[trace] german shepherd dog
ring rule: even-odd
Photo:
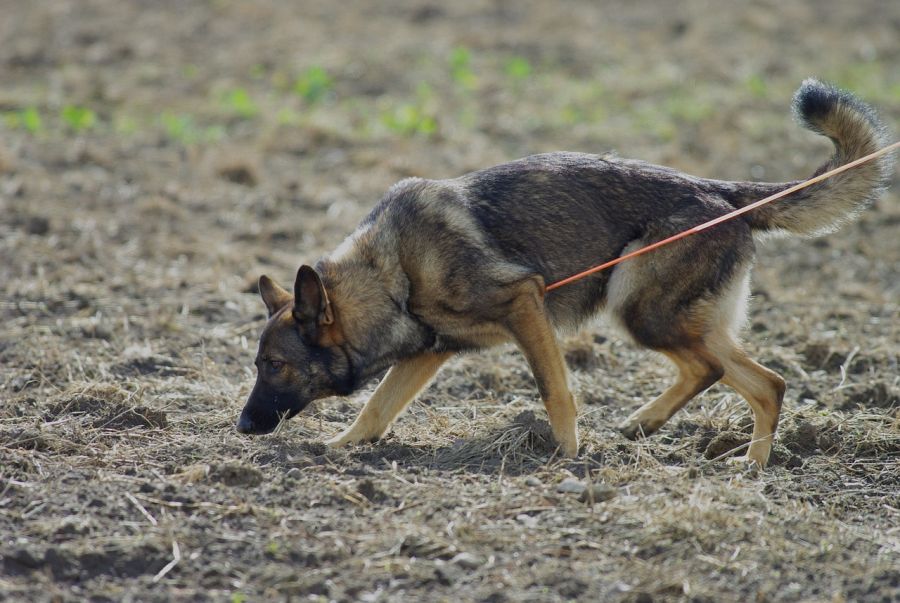
[[[643,162],[589,154],[558,152],[533,156],[447,180],[406,179],[393,186],[356,229],[334,252],[298,270],[292,293],[262,275],[258,287],[269,314],[256,355],[257,379],[237,424],[238,432],[256,434],[268,433],[318,398],[351,394],[385,369],[389,369],[353,424],[327,442],[331,447],[377,440],[445,362],[454,355],[512,341],[521,349],[532,371],[561,454],[571,457],[578,453],[577,406],[567,382],[567,369],[556,338],[557,330],[574,329],[602,310],[639,345],[667,355],[679,372],[675,384],[627,418],[618,428],[630,439],[651,434],[696,395],[721,380],[747,400],[755,416],[752,440],[743,460],[764,467],[767,463],[785,391],[783,377],[750,359],[738,343],[737,332],[744,322],[756,233],[818,234],[831,231],[860,211],[886,188],[893,173],[893,159],[886,157],[799,191],[780,201],[548,293],[545,285],[739,208],[796,183],[731,182],[699,178]],[[873,110],[849,93],[814,80],[806,80],[795,94],[793,106],[801,125],[834,141],[835,153],[820,172],[875,151],[887,142],[886,131]]]

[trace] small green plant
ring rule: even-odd
[[[256,64],[251,67],[250,72],[251,77],[258,79],[264,78],[268,71],[265,65],[261,64]]]
[[[112,121],[113,130],[118,134],[123,135],[131,135],[137,132],[140,128],[140,124],[136,118],[126,114],[116,114]]]
[[[713,107],[708,101],[704,101],[700,95],[694,95],[682,92],[677,92],[671,95],[665,103],[665,108],[666,114],[676,121],[684,123],[695,124],[709,118],[713,112]]]
[[[532,71],[532,67],[529,61],[525,57],[517,56],[507,60],[504,66],[504,71],[509,78],[515,81],[522,81],[528,79],[531,75]]]
[[[301,113],[289,107],[284,107],[279,110],[276,115],[277,123],[281,125],[294,126],[299,125],[303,123],[303,117]]]
[[[160,117],[160,122],[167,136],[172,139],[183,143],[190,142],[196,129],[192,116],[167,113],[163,113]]]
[[[324,68],[317,66],[313,66],[304,71],[297,79],[294,84],[294,92],[302,98],[308,103],[312,104],[322,100],[333,90],[333,81],[331,77]]]
[[[222,126],[213,126],[203,127],[199,126],[191,115],[167,113],[160,114],[159,121],[168,138],[185,145],[218,140],[224,137],[225,131]]]
[[[425,114],[421,106],[416,103],[405,103],[399,105],[391,111],[384,113],[382,118],[385,125],[392,131],[405,135],[412,135],[419,134],[429,136],[437,132],[437,122],[435,118],[429,115]]]
[[[765,98],[768,94],[768,85],[761,75],[757,74],[754,74],[747,79],[745,83],[747,89],[751,95],[757,98]]]
[[[69,129],[75,132],[81,132],[92,128],[96,122],[96,115],[90,108],[74,105],[67,105],[62,108],[60,115],[63,122],[67,125]]]
[[[242,593],[233,593],[231,597],[231,603],[246,603],[247,599],[246,595]]]
[[[471,54],[470,50],[464,47],[456,47],[451,52],[449,61],[452,77],[457,84],[466,89],[471,89],[475,87],[477,79],[471,67]]]
[[[222,102],[228,110],[242,118],[249,119],[254,117],[259,113],[259,109],[246,90],[242,88],[234,88],[226,92],[222,98]]]
[[[43,121],[38,109],[32,106],[15,111],[11,111],[3,114],[3,120],[6,126],[13,129],[23,129],[33,134],[37,134],[43,131]]]
[[[382,113],[382,122],[392,131],[407,136],[417,135],[430,136],[434,135],[438,129],[437,119],[429,109],[433,95],[430,87],[423,83],[418,88],[416,100],[411,102],[402,103]]]

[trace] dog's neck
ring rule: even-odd
[[[318,263],[317,267],[330,298],[339,328],[338,344],[352,357],[357,385],[360,386],[398,361],[422,353],[429,338],[428,328],[409,312],[407,305],[409,294],[409,281],[396,258],[367,257],[363,249],[353,253],[347,253],[336,259],[325,258]]]

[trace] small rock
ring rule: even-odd
[[[286,472],[286,477],[290,478],[299,479],[303,473],[301,469],[297,467],[294,467]]]
[[[524,481],[525,485],[532,487],[540,487],[542,484],[541,480],[533,476],[527,476]]]
[[[451,586],[458,581],[462,572],[459,568],[449,565],[441,565],[435,568],[435,577],[439,584],[446,586]]]
[[[577,479],[573,478],[565,478],[557,487],[557,492],[564,493],[582,494],[586,491],[587,487],[584,483]]]
[[[451,564],[454,564],[466,569],[472,570],[482,566],[484,564],[484,560],[479,556],[471,553],[461,552],[454,556],[450,561]]]
[[[617,495],[617,491],[615,488],[604,483],[599,482],[597,483],[593,483],[580,494],[579,499],[581,502],[590,503],[604,502],[612,499]]]
[[[50,224],[49,219],[43,216],[29,216],[24,225],[25,231],[29,234],[42,236],[47,234],[50,229]]]

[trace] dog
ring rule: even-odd
[[[629,439],[651,435],[692,398],[721,380],[748,401],[754,416],[752,439],[743,460],[762,468],[767,464],[785,391],[785,379],[749,358],[736,338],[745,318],[756,233],[821,234],[835,229],[860,211],[888,187],[894,161],[887,156],[799,191],[782,200],[548,293],[547,285],[582,270],[660,240],[796,184],[722,181],[691,176],[672,169],[606,155],[558,152],[532,156],[447,180],[406,179],[394,185],[348,238],[333,253],[299,269],[291,292],[263,274],[258,288],[268,313],[255,361],[258,377],[237,423],[239,433],[266,434],[319,398],[348,395],[387,369],[386,374],[352,425],[326,442],[331,446],[376,441],[451,356],[511,341],[518,345],[530,366],[560,452],[569,458],[578,455],[577,406],[567,382],[567,369],[557,341],[557,331],[575,329],[602,311],[639,345],[667,356],[679,371],[674,385],[629,416],[618,428]],[[793,109],[801,125],[834,141],[835,153],[817,174],[875,151],[887,142],[886,130],[873,110],[848,92],[810,78],[794,94]]]

